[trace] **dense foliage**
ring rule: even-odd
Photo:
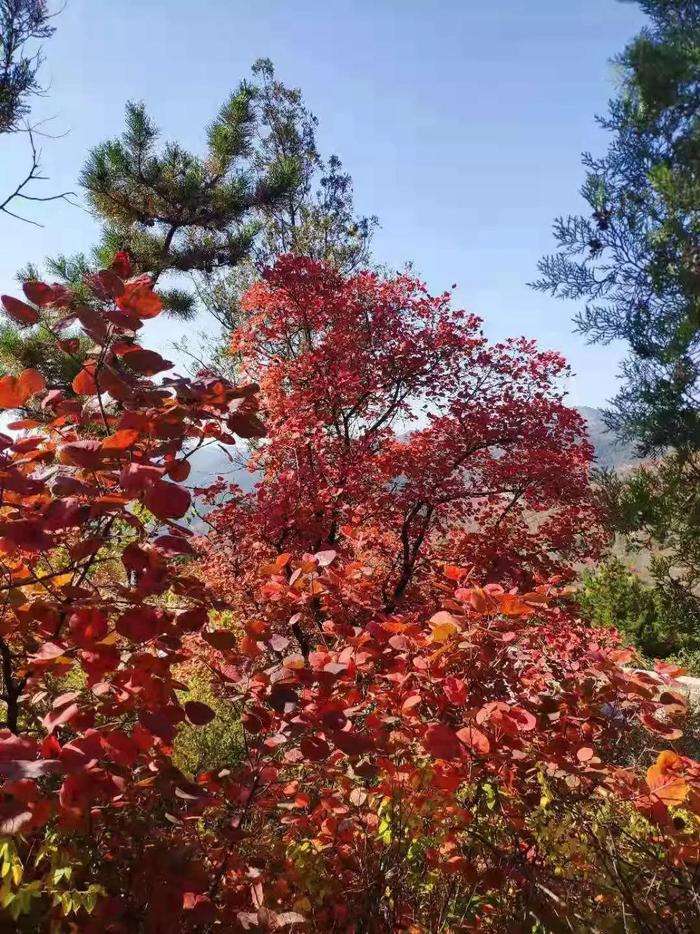
[[[29,281],[25,301],[3,297],[4,310],[21,326],[51,328],[59,349],[70,354],[76,329],[93,345],[68,394],[47,388],[35,370],[0,379],[0,405],[39,407],[52,418],[11,421],[2,442],[0,657],[6,728],[0,735],[0,906],[10,930],[179,931],[612,930],[685,931],[696,912],[700,766],[678,752],[654,750],[683,738],[675,722],[685,709],[668,666],[649,676],[630,671],[632,656],[609,630],[590,630],[573,618],[557,585],[542,583],[518,595],[494,582],[481,588],[466,550],[486,569],[474,532],[434,540],[432,566],[398,589],[402,568],[388,560],[397,508],[424,520],[424,495],[439,489],[453,505],[478,481],[528,476],[554,495],[530,461],[534,444],[548,462],[547,434],[562,431],[551,472],[582,501],[589,450],[550,384],[562,362],[519,342],[489,349],[470,316],[461,316],[405,278],[384,282],[367,273],[346,279],[314,261],[284,260],[246,300],[251,319],[236,337],[238,350],[258,368],[269,437],[259,445],[272,495],[256,494],[244,530],[225,555],[242,570],[221,580],[229,588],[225,601],[211,591],[183,519],[194,495],[184,485],[195,448],[263,434],[254,385],[233,386],[204,374],[193,380],[165,375],[170,365],[135,339],[142,323],[162,310],[148,277],[131,278],[124,255],[89,281],[90,305],[62,288]],[[384,441],[372,458],[376,418],[404,403],[384,395],[387,373],[431,407],[431,422],[404,441]],[[329,518],[343,508],[319,476],[310,511],[289,487],[290,451],[307,458],[297,477],[313,497],[307,457],[316,449],[325,471],[343,470],[348,509],[330,542]],[[515,512],[527,572],[519,571],[517,541],[504,534],[502,579],[531,578],[536,565],[550,566]],[[360,377],[374,393],[356,413],[339,405],[353,399]],[[335,411],[341,447],[317,424]],[[467,450],[475,460],[461,474],[443,469]],[[577,532],[594,528],[577,504]],[[543,533],[542,552],[565,545]],[[283,537],[284,553],[266,540],[272,530]],[[382,499],[381,472],[397,481]],[[358,370],[337,364],[353,351]],[[487,398],[495,433],[477,400]],[[409,521],[409,557],[417,537]],[[496,515],[481,505],[480,521]]]
[[[372,553],[383,606],[389,611],[421,585],[436,561],[462,560],[474,566],[483,579],[529,585],[597,554],[602,538],[588,478],[592,452],[579,414],[563,404],[558,379],[567,369],[560,354],[540,351],[525,338],[489,346],[475,316],[450,308],[449,295],[431,297],[420,282],[406,275],[390,279],[365,272],[345,277],[326,264],[287,255],[245,296],[246,321],[233,333],[232,346],[242,374],[259,384],[268,436],[248,464],[261,478],[252,494],[235,491],[231,501],[210,518],[218,530],[209,572],[238,590],[250,549],[267,558],[280,551],[354,547],[344,530],[348,525]],[[232,542],[245,543],[240,562],[230,556]]]
[[[577,596],[583,617],[597,626],[616,628],[630,644],[637,646],[646,659],[675,657],[692,668],[692,674],[698,674],[700,619],[693,615],[694,605],[685,600],[685,590],[670,584],[668,590],[646,583],[618,558],[612,557],[585,576]]]
[[[613,135],[607,154],[598,159],[586,154],[584,163],[588,171],[582,192],[591,213],[557,220],[555,231],[560,251],[541,261],[538,288],[589,304],[577,319],[578,328],[590,339],[601,342],[622,338],[632,351],[623,371],[627,379],[614,402],[611,419],[616,428],[649,450],[698,445],[698,368],[700,285],[697,269],[699,238],[696,211],[700,181],[697,159],[700,92],[700,9],[691,0],[649,0],[642,4],[652,20],[618,58],[623,88],[600,123]]]
[[[28,169],[17,178],[10,180],[3,174],[0,195],[0,214],[35,224],[23,211],[33,202],[43,202],[64,199],[70,192],[42,195],[40,183],[47,180],[40,169],[41,153],[36,144],[36,135],[46,136],[46,132],[39,131],[40,121],[32,125],[30,118],[33,100],[45,91],[39,77],[43,59],[41,42],[51,37],[55,31],[53,24],[54,17],[46,0],[0,0],[0,137],[25,133],[28,139]]]
[[[650,568],[655,592],[645,596],[658,611],[652,627],[662,644],[688,645],[699,640],[700,516],[697,499],[698,484],[700,345],[700,230],[698,223],[700,110],[700,9],[695,0],[642,0],[650,22],[629,44],[617,61],[622,87],[600,124],[612,135],[609,149],[603,157],[583,156],[587,174],[582,191],[589,213],[557,220],[555,227],[558,253],[541,261],[537,288],[587,304],[576,320],[578,328],[590,340],[603,343],[620,339],[628,343],[629,355],[623,366],[623,384],[606,417],[622,438],[634,442],[644,454],[660,458],[630,473],[623,482],[611,475],[603,480],[614,524],[634,548],[641,545],[654,555]]]

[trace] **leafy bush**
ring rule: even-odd
[[[700,675],[700,620],[695,618],[697,600],[684,600],[685,590],[678,591],[655,584],[646,584],[617,558],[612,557],[593,572],[586,573],[577,597],[583,616],[593,625],[617,629],[630,644],[634,645],[647,660],[658,658],[672,658]]]

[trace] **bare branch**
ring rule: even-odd
[[[37,149],[34,137],[34,129],[28,125],[25,130],[29,138],[31,150],[31,166],[27,174],[18,184],[15,189],[0,202],[0,212],[7,214],[15,218],[39,227],[44,226],[36,221],[18,214],[9,208],[10,203],[20,199],[28,201],[45,202],[63,200],[70,204],[74,203],[69,199],[76,194],[72,191],[67,191],[52,195],[43,196],[27,194],[25,189],[33,183],[39,181],[47,181],[47,177],[40,174],[41,151]]]

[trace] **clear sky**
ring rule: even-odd
[[[535,277],[537,258],[552,247],[551,222],[556,214],[577,211],[582,173],[579,160],[581,150],[602,151],[607,141],[592,119],[614,92],[615,74],[608,61],[643,23],[637,5],[608,0],[194,0],[68,0],[55,37],[46,44],[45,78],[50,84],[48,95],[35,106],[34,118],[53,116],[53,132],[69,131],[64,139],[44,142],[45,191],[72,189],[88,148],[121,130],[124,101],[143,98],[165,135],[193,148],[201,147],[204,127],[257,57],[271,57],[283,82],[300,87],[320,121],[319,140],[322,153],[336,152],[354,177],[358,209],[378,215],[382,225],[374,243],[376,260],[399,268],[409,259],[432,290],[439,291],[457,281],[456,302],[484,317],[487,333],[494,338],[525,334],[564,352],[576,372],[569,385],[571,403],[600,405],[613,393],[620,348],[587,347],[570,329],[574,306],[532,292],[525,283]],[[56,203],[33,206],[33,216],[45,225],[41,230],[0,215],[0,289],[9,290],[17,267],[50,254],[88,249],[97,230],[85,211]],[[21,142],[3,143],[0,191],[4,191],[25,166]],[[150,344],[166,351],[179,328],[158,322]],[[205,318],[188,329],[208,327]]]

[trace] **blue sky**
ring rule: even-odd
[[[602,151],[607,141],[592,119],[615,91],[615,74],[608,61],[643,23],[637,5],[605,0],[226,0],[69,0],[54,37],[46,46],[45,78],[50,84],[48,96],[36,104],[34,118],[53,117],[52,132],[69,131],[65,138],[43,143],[46,192],[76,187],[76,178],[88,148],[120,131],[125,100],[143,98],[165,135],[195,149],[202,145],[204,126],[258,56],[272,57],[282,81],[302,88],[308,104],[320,119],[320,150],[337,153],[354,177],[358,209],[379,215],[382,227],[375,240],[375,260],[400,268],[409,259],[435,292],[458,282],[455,302],[484,317],[487,334],[494,338],[524,334],[563,351],[576,371],[568,386],[572,403],[600,405],[613,393],[620,348],[587,347],[570,329],[575,307],[532,292],[525,284],[534,277],[538,256],[552,248],[551,223],[556,214],[578,210],[581,150]],[[41,230],[0,215],[0,289],[8,291],[18,266],[51,254],[88,249],[97,231],[86,212],[56,203],[35,206],[32,215],[45,225]],[[25,167],[21,140],[3,147],[2,192]],[[165,351],[179,328],[158,322],[149,340]],[[193,327],[208,327],[204,317]]]

